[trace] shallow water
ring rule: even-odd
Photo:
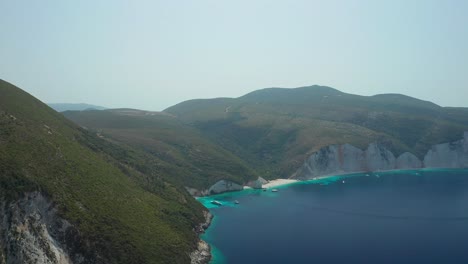
[[[213,263],[468,263],[468,170],[423,170],[419,171],[402,171],[334,177],[318,181],[302,182],[281,187],[277,193],[249,190],[198,199],[215,215],[213,223],[202,238],[212,245]],[[224,206],[216,206],[209,202],[214,199],[221,201]],[[240,205],[234,204],[234,200],[238,200]]]

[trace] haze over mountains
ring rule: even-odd
[[[105,107],[88,104],[82,103],[48,103],[48,106],[59,112],[68,111],[74,111],[93,110],[101,110],[108,109]]]
[[[192,173],[182,176],[185,186],[206,189],[221,179],[231,180],[235,183],[244,184],[259,176],[269,179],[292,177],[310,155],[327,146],[342,144],[350,144],[364,151],[372,143],[376,143],[392,152],[396,156],[409,151],[421,161],[429,149],[435,144],[456,141],[463,137],[463,132],[468,130],[468,108],[441,107],[433,103],[398,94],[386,94],[371,96],[361,96],[344,93],[330,87],[318,86],[310,86],[293,89],[273,88],[258,90],[237,98],[196,99],[183,102],[158,113],[143,112],[140,116],[131,116],[118,110],[78,112],[64,112],[66,117],[91,130],[99,131],[103,136],[134,146],[139,146],[147,152],[171,163],[177,160],[179,164],[190,164]],[[194,159],[205,159],[213,161],[210,167],[198,166]],[[217,155],[207,149],[221,149],[229,154]],[[226,166],[226,162],[218,163],[221,155],[230,166]],[[199,179],[195,183],[194,178],[206,180],[204,186]],[[218,173],[222,167],[226,168],[225,173]],[[199,145],[205,146],[205,151],[200,150]]]
[[[436,166],[468,167],[468,129],[468,108],[441,107],[433,103],[397,94],[386,94],[367,97],[347,94],[328,87],[314,86],[291,89],[272,88],[259,90],[237,98],[198,99],[183,102],[158,113],[133,109],[117,109],[58,112],[11,84],[0,80],[0,188],[1,220],[0,258],[21,262],[62,263],[198,263],[206,263],[209,249],[197,238],[208,215],[206,209],[191,196],[243,189],[243,185],[258,187],[262,179],[291,178],[306,179],[327,173],[344,173],[356,170],[381,170],[426,163]]]

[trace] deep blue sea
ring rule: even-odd
[[[302,182],[281,187],[277,193],[249,190],[202,198],[199,201],[206,205],[215,216],[214,221],[202,238],[212,246],[213,259],[211,263],[390,263],[468,263],[468,170],[422,170],[420,171],[402,171],[379,173],[357,174],[340,177],[332,177],[326,180]],[[224,204],[218,207],[209,203],[215,198]],[[233,200],[239,200],[239,205],[234,204]]]

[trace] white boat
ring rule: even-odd
[[[237,200],[234,201],[235,204],[239,204],[239,201]]]
[[[222,204],[222,203],[216,200],[212,200],[211,203],[216,205],[221,206]]]
[[[278,189],[273,189],[270,191],[274,192],[278,192]]]

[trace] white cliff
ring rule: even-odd
[[[248,186],[255,189],[261,189],[263,185],[268,183],[268,181],[261,177],[258,177],[258,179],[254,181],[250,181],[247,183],[247,187]]]
[[[468,168],[468,132],[465,132],[462,140],[432,146],[425,156],[423,163],[412,153],[406,152],[395,158],[394,154],[382,145],[375,143],[371,143],[365,151],[359,149],[349,144],[339,145],[331,145],[323,148],[309,156],[301,168],[300,168],[293,174],[293,178],[305,180],[320,176],[335,174],[344,174],[357,172],[376,171],[399,169],[436,168]]]
[[[207,189],[200,190],[198,189],[186,186],[185,188],[188,192],[191,195],[197,197],[210,195],[217,194],[225,192],[234,191],[239,191],[244,189],[243,185],[238,184],[228,180],[220,180]]]
[[[422,163],[414,154],[407,152],[405,152],[398,157],[396,161],[396,168],[401,169],[413,169],[422,168],[423,164]]]
[[[12,202],[2,201],[0,211],[0,263],[10,264],[17,263],[58,264],[82,263],[89,261],[69,247],[76,242],[77,234],[72,226],[65,220],[59,217],[56,210],[51,202],[38,192],[28,193],[22,198]]]
[[[441,144],[434,145],[427,153],[424,158],[424,167],[443,168],[463,168],[468,167],[468,132],[465,132],[463,139],[453,142]]]
[[[225,180],[220,180],[209,188],[208,191],[209,194],[215,194],[224,192],[233,191],[243,190],[243,186],[233,182]]]
[[[396,160],[394,154],[387,149],[383,146],[376,143],[371,143],[368,147],[365,152],[365,171],[391,170],[396,168]]]

